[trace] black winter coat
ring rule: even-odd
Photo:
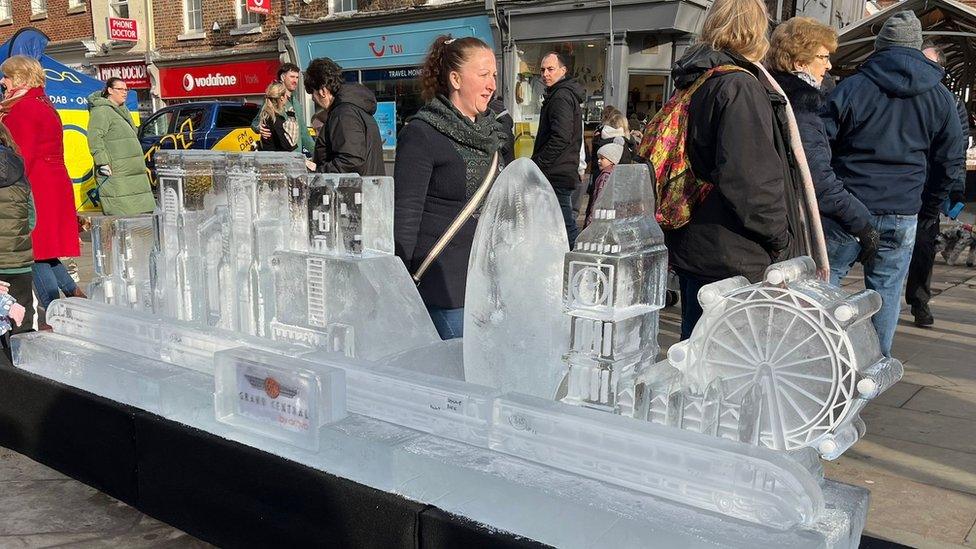
[[[398,137],[394,178],[394,230],[395,252],[404,262],[412,275],[418,269],[433,247],[467,203],[465,195],[466,166],[461,156],[450,139],[422,120],[413,119],[402,128]],[[458,308],[464,306],[467,268],[477,221],[473,218],[467,221],[425,273],[418,288],[425,305],[441,308]]]
[[[686,89],[703,73],[716,66],[734,64],[750,72],[732,72],[713,76],[701,86],[691,99],[686,150],[694,172],[715,186],[704,201],[693,210],[690,222],[682,228],[664,232],[672,264],[677,271],[710,282],[738,275],[757,281],[774,258],[782,260],[799,254],[796,223],[799,215],[799,203],[793,183],[796,173],[788,143],[785,124],[785,100],[758,79],[765,79],[751,63],[723,51],[715,51],[707,46],[699,46],[689,51],[675,66],[672,73],[679,89]]]
[[[943,69],[928,59],[918,50],[902,47],[889,47],[870,55],[857,73],[841,81],[829,96],[822,115],[833,150],[832,167],[848,190],[865,204],[872,214],[922,215],[926,217],[935,217],[950,188],[963,174],[965,163],[962,131],[953,95],[941,83],[944,73]]]
[[[499,150],[501,162],[505,165],[511,164],[515,160],[514,147],[514,121],[511,115],[500,98],[495,98],[488,105],[489,109],[495,113],[495,119],[501,124],[503,139]]]
[[[835,174],[831,165],[831,150],[822,119],[819,114],[825,102],[825,96],[819,90],[792,74],[784,72],[772,72],[774,77],[780,85],[790,101],[797,123],[802,143],[816,192],[818,205],[821,215],[837,222],[845,230],[855,235],[868,226],[871,220],[871,214],[863,203],[846,190],[842,182]]]
[[[378,108],[374,93],[361,84],[347,83],[341,86],[329,110],[328,116],[316,139],[313,158],[318,172],[331,173],[354,173],[364,176],[386,176],[383,158],[382,141],[376,121],[373,116]]]
[[[583,141],[582,112],[581,104],[584,98],[585,90],[573,77],[565,77],[547,89],[540,113],[538,132],[535,141],[532,159],[554,187],[576,189],[580,182],[579,170],[580,152]]]
[[[299,143],[291,144],[284,126],[287,117],[281,115],[277,115],[272,119],[267,118],[261,122],[271,133],[271,137],[267,139],[262,137],[260,140],[260,150],[265,151],[291,152],[297,149]],[[294,112],[289,112],[288,116],[294,116]],[[300,142],[300,136],[296,136]]]

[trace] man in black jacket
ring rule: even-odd
[[[532,159],[553,186],[563,214],[571,249],[579,232],[573,212],[573,194],[581,182],[578,170],[583,139],[582,112],[581,104],[584,98],[584,88],[575,78],[569,77],[568,58],[561,53],[550,52],[543,57],[541,63],[542,80],[546,87]]]
[[[920,211],[918,222],[918,227],[906,284],[905,299],[911,309],[916,326],[931,326],[935,321],[928,306],[931,295],[931,278],[936,252],[935,246],[940,227],[938,215],[931,217]],[[962,139],[960,145],[964,152],[968,144],[969,124],[968,115],[965,105],[961,100],[956,100],[956,107],[962,129]],[[945,55],[941,47],[927,40],[922,47],[922,52],[928,59],[937,63],[941,66],[945,67]],[[949,193],[949,200],[951,204],[964,201],[965,179],[965,171],[960,171],[960,176]]]
[[[872,215],[871,223],[880,235],[881,246],[873,264],[864,265],[865,286],[882,294],[882,309],[871,318],[878,332],[882,353],[890,356],[891,345],[899,314],[901,289],[908,270],[919,218],[935,218],[952,185],[961,177],[965,156],[961,146],[962,132],[953,96],[941,83],[945,70],[922,55],[921,24],[912,11],[894,13],[886,22],[875,40],[875,51],[864,63],[858,72],[839,83],[828,99],[823,115],[827,134],[834,153],[832,163],[835,172],[846,188],[866,206]],[[830,261],[832,282],[836,284],[845,276],[862,249],[855,238],[828,219],[824,219],[824,229]]]
[[[317,171],[324,173],[354,173],[364,176],[386,176],[382,150],[382,141],[377,124],[373,116],[376,111],[377,105],[374,93],[359,83],[344,83],[341,67],[328,58],[317,58],[310,63],[305,73],[305,88],[315,103],[328,112],[328,116],[316,139],[313,156]]]

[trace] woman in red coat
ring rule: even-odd
[[[4,96],[0,106],[0,119],[8,128],[19,148],[24,161],[26,174],[31,187],[36,215],[36,226],[31,234],[35,262],[33,268],[34,285],[40,304],[44,308],[62,292],[68,296],[84,296],[58,258],[80,256],[77,219],[72,186],[64,163],[63,142],[63,131],[59,116],[45,93],[43,69],[38,61],[29,57],[17,55],[9,58],[0,65],[0,83],[4,88]]]

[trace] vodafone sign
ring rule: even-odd
[[[246,7],[247,11],[264,15],[268,15],[270,12],[270,8],[271,0],[247,0]]]
[[[263,95],[267,86],[274,80],[280,63],[276,60],[263,60],[259,61],[227,63],[215,65],[183,67],[160,67],[160,94],[163,99],[180,98],[202,98],[256,95]]]

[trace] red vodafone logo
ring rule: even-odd
[[[247,0],[246,7],[247,11],[264,15],[268,15],[270,12],[270,0]]]
[[[192,66],[160,67],[160,92],[163,99],[178,98],[206,98],[244,96],[250,95],[263,96],[265,89],[270,82],[274,81],[280,61],[276,59],[222,63],[208,65]],[[262,0],[267,4],[270,0]]]
[[[192,91],[194,87],[194,80],[191,74],[188,73],[184,75],[182,84],[184,89],[188,92]]]

